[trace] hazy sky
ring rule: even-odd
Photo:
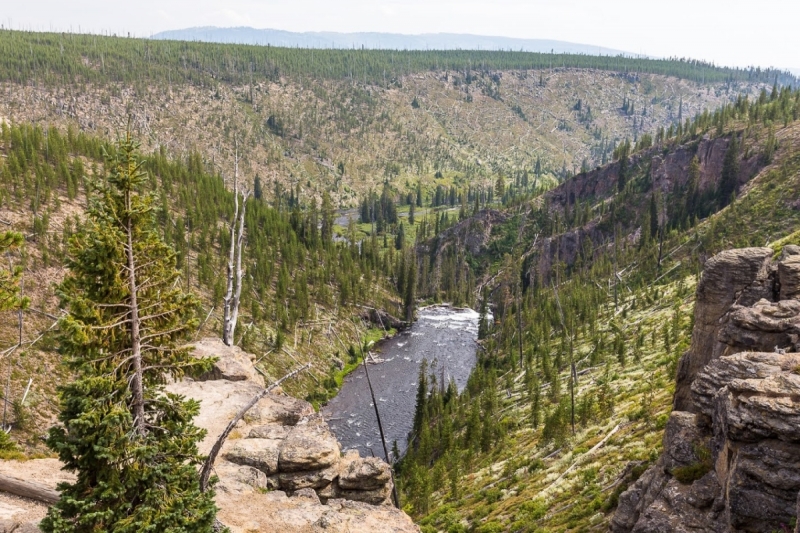
[[[527,38],[554,39],[596,45],[656,56],[690,57],[733,66],[755,65],[800,68],[800,0],[775,0],[758,2],[739,0],[484,0],[167,0],[141,0],[121,2],[117,0],[0,0],[0,24],[17,29],[130,33],[137,36],[148,36],[159,31],[197,26],[247,26],[298,31],[425,33],[452,32]]]

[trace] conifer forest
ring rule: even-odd
[[[667,467],[671,448],[681,384],[701,333],[717,323],[701,312],[712,292],[707,267],[726,249],[766,249],[762,280],[781,280],[749,304],[723,293],[734,313],[776,301],[784,306],[745,331],[769,331],[778,355],[799,352],[800,268],[787,259],[800,244],[800,88],[796,76],[778,69],[731,68],[694,60],[511,51],[322,49],[226,44],[1,29],[0,44],[0,509],[29,501],[28,522],[0,513],[0,531],[88,532],[409,531],[457,533],[635,531],[795,531],[798,507],[738,522],[733,496],[706,501],[703,514],[723,500],[730,526],[668,529],[693,520],[676,497],[659,530],[642,506],[627,526],[622,514],[657,497],[640,488],[659,470],[686,492],[722,476],[723,442],[735,419],[707,439],[707,447],[685,445],[688,463]],[[387,372],[389,342],[398,353],[413,342],[418,320],[432,307],[476,311],[476,328],[456,353],[406,356],[420,363],[414,372],[389,377],[409,398],[411,413],[390,412],[377,385]],[[325,409],[363,373],[371,395],[358,400],[376,414],[381,438],[369,442],[374,458],[343,450],[327,426],[345,426]],[[773,501],[798,500],[797,434],[780,429],[741,441],[778,440],[788,450],[776,464],[787,471]],[[787,399],[776,427],[797,425],[800,359],[782,366]],[[474,366],[463,384],[447,377],[445,358],[474,354]],[[403,417],[410,430],[404,442],[388,442],[383,433]]]

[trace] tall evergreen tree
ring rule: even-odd
[[[735,192],[738,183],[739,165],[739,145],[737,135],[734,134],[724,157],[721,177],[718,189],[718,203],[721,209],[729,204],[732,196]]]
[[[0,311],[6,311],[26,306],[28,301],[27,299],[20,298],[19,291],[20,280],[22,276],[23,270],[21,264],[11,268],[5,269],[0,269]],[[0,232],[0,256],[5,255],[5,253],[22,245],[24,240],[22,234],[11,231]]]
[[[416,258],[412,255],[408,262],[408,273],[405,282],[405,291],[404,306],[406,314],[406,320],[409,322],[413,321],[415,312],[416,271]]]
[[[395,248],[398,250],[402,250],[405,242],[405,237],[404,224],[401,222],[399,226],[398,232],[396,236],[395,243]]]
[[[195,359],[183,343],[198,323],[195,317],[196,299],[178,289],[175,253],[161,239],[155,223],[155,197],[146,191],[150,180],[137,159],[137,146],[128,133],[107,160],[108,175],[92,194],[85,228],[71,239],[67,265],[70,271],[58,289],[62,305],[68,312],[60,324],[60,346],[66,363],[76,376],[74,381],[60,387],[60,425],[51,429],[47,442],[77,480],[59,485],[61,496],[40,525],[45,533],[100,532],[124,533],[173,531],[212,532],[215,512],[212,492],[201,493],[197,469],[202,461],[196,446],[205,433],[191,422],[199,409],[199,403],[164,391],[165,381],[210,370],[211,361]]]
[[[321,225],[321,238],[324,246],[326,246],[332,241],[333,235],[333,228],[335,221],[335,212],[330,195],[326,190],[322,195],[321,214],[322,218]]]

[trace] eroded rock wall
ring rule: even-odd
[[[796,268],[800,247],[786,247],[781,258],[773,262],[771,249],[759,248],[725,251],[708,261],[698,288],[692,346],[680,361],[674,408],[665,430],[663,455],[621,497],[610,528],[613,533],[693,532],[698,533],[767,533],[786,530],[800,512],[800,339],[800,301],[794,289],[800,282],[800,271]]]

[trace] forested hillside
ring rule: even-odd
[[[677,361],[689,345],[695,285],[705,259],[730,247],[770,245],[777,253],[784,245],[800,243],[800,93],[785,89],[749,102],[743,100],[638,146],[621,145],[615,152],[616,161],[604,168],[579,175],[542,196],[513,203],[499,212],[482,211],[417,247],[421,272],[470,267],[478,283],[482,318],[479,363],[462,395],[435,377],[421,374],[412,450],[400,465],[405,504],[420,520],[424,531],[600,531],[606,529],[619,494],[657,458],[671,405]],[[447,295],[451,276],[421,276],[421,294]]]
[[[333,241],[334,209],[327,194],[318,205],[315,198],[290,195],[269,203],[258,194],[247,199],[240,325],[233,341],[261,357],[259,369],[275,380],[300,361],[313,363],[314,369],[285,387],[296,395],[320,402],[338,387],[343,372],[352,366],[355,346],[368,338],[360,321],[350,321],[365,311],[358,305],[376,306],[400,317],[405,313],[392,281],[400,268],[414,263],[403,259],[408,247],[383,253],[376,237],[357,245]],[[12,437],[33,449],[42,448],[37,436],[53,422],[55,386],[68,376],[58,362],[54,329],[60,314],[56,286],[64,274],[69,238],[83,226],[87,199],[100,177],[106,174],[104,154],[114,154],[114,143],[70,129],[66,131],[30,125],[3,123],[0,141],[0,220],[5,228],[23,233],[24,243],[3,255],[4,264],[22,268],[21,291],[31,305],[17,317],[7,313],[0,327],[3,354],[4,398],[8,398],[5,422],[13,428]],[[226,288],[226,272],[234,210],[234,194],[225,188],[222,178],[193,153],[184,159],[169,159],[163,150],[141,156],[152,187],[160,199],[158,218],[164,241],[176,251],[181,287],[200,296],[200,307],[195,310],[201,326],[194,337],[221,336],[222,302]],[[376,330],[369,335],[384,335]]]
[[[251,184],[258,174],[268,197],[278,188],[298,188],[321,201],[322,192],[329,191],[336,206],[356,205],[359,196],[388,180],[396,194],[407,194],[421,181],[426,201],[432,199],[437,186],[491,186],[499,174],[512,181],[538,168],[547,184],[608,161],[617,143],[683,121],[747,94],[754,98],[762,87],[795,82],[791,76],[775,71],[725,69],[689,60],[659,60],[508,52],[316,50],[146,40],[66,34],[48,34],[0,31],[0,116],[15,121],[74,128],[101,136],[113,136],[129,123],[149,151],[165,146],[169,155],[182,158],[196,152],[215,170],[232,169],[234,136],[239,140],[243,178]]]
[[[56,328],[64,298],[55,289],[64,276],[70,238],[84,226],[88,200],[116,149],[113,140],[129,131],[142,145],[137,157],[158,200],[158,233],[176,253],[179,287],[198,296],[196,338],[221,335],[237,213],[245,212],[241,314],[233,343],[256,355],[256,367],[271,381],[310,362],[311,368],[283,388],[318,405],[333,395],[365,346],[411,319],[419,301],[474,305],[481,310],[479,362],[464,393],[422,372],[410,452],[398,468],[402,501],[427,531],[583,531],[604,529],[621,491],[656,458],[666,420],[676,363],[687,345],[696,278],[705,259],[726,247],[768,243],[776,249],[797,239],[800,219],[800,93],[785,86],[798,80],[781,72],[719,68],[698,62],[503,52],[403,52],[356,50],[307,50],[0,31],[0,225],[23,234],[0,259],[16,273],[27,308],[6,310],[0,323],[4,409],[3,455],[43,453],[40,435],[54,423],[56,386],[73,377],[59,362]]]

